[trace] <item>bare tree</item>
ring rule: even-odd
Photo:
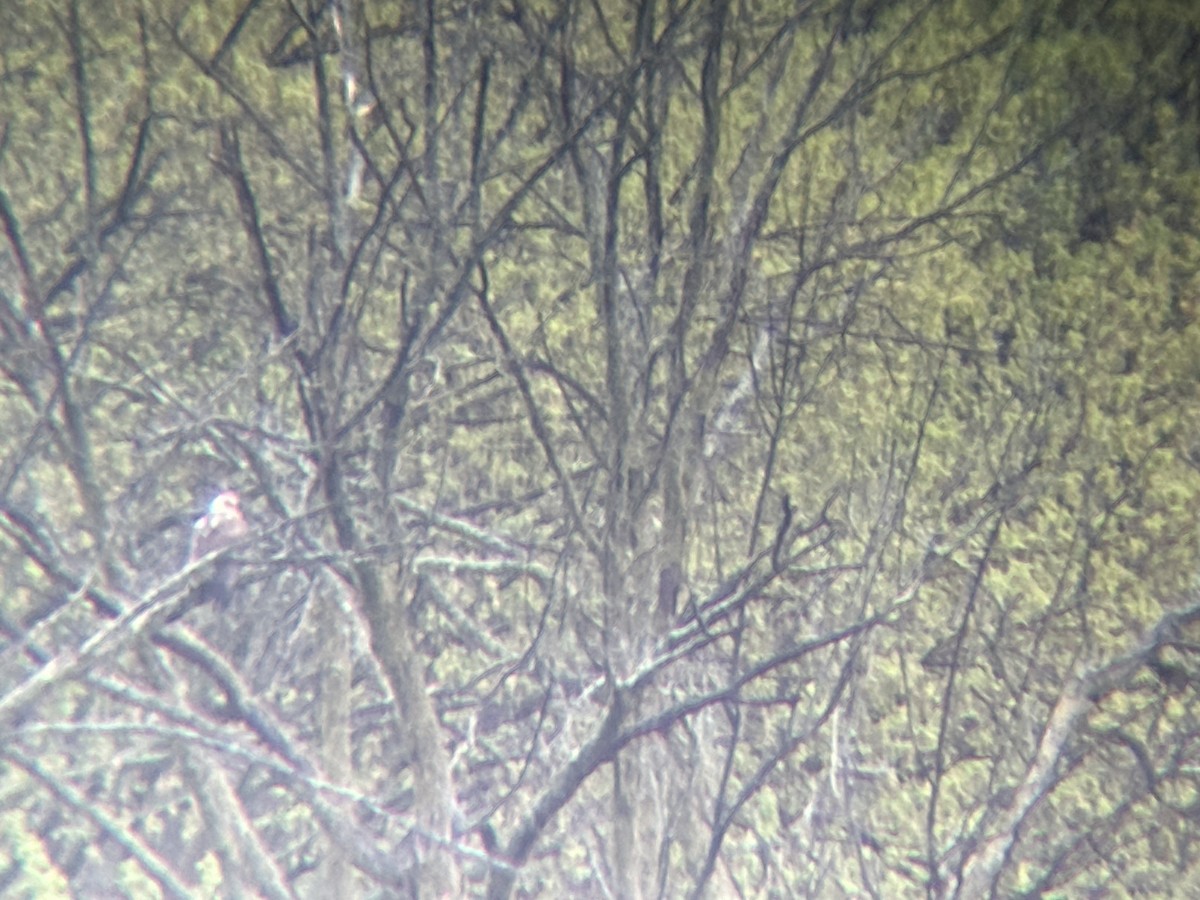
[[[1016,1],[983,12],[970,3],[630,4],[244,3],[233,13],[177,6],[92,9],[70,0],[45,17],[7,11],[0,147],[0,530],[1,845],[14,856],[0,883],[28,889],[36,869],[62,890],[336,896],[464,896],[983,895],[1159,887],[1190,867],[1195,563],[1190,232],[1182,226],[1196,161],[1176,150],[1197,119],[1186,79],[1163,74],[1199,27],[1152,9],[1127,39],[1108,38],[1116,13],[1100,3],[1049,12]],[[189,533],[215,489],[237,490],[246,527],[209,553],[188,553]],[[228,582],[229,605],[201,604],[214,577]]]

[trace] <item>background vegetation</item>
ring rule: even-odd
[[[546,0],[218,0],[214,3],[21,0],[0,5],[0,890],[16,896],[823,896],[1166,896],[1197,877],[1200,789],[1195,519],[1200,505],[1200,250],[1200,7],[1171,0],[799,0]],[[253,536],[232,549],[239,580],[228,608],[193,602],[212,562],[184,565],[191,522],[219,487],[240,490]]]

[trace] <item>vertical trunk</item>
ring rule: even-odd
[[[440,724],[426,687],[421,655],[416,651],[408,622],[401,584],[385,583],[374,564],[361,561],[354,565],[360,605],[369,629],[371,649],[383,669],[397,706],[397,717],[407,726],[411,738],[414,811],[420,854],[418,881],[421,897],[455,896],[459,882],[456,859],[444,849],[450,836],[453,795],[449,758],[444,748]],[[326,476],[326,494],[330,502],[340,546],[356,556],[360,543],[339,468],[333,465]]]
[[[321,744],[321,756],[326,775],[333,783],[350,785],[354,782],[351,761],[351,731],[348,712],[352,707],[351,688],[352,668],[348,627],[332,597],[319,594],[316,599],[318,605],[315,626],[324,639],[320,642],[319,681],[317,703],[318,738]],[[347,897],[351,895],[351,869],[343,853],[332,843],[328,846],[318,878],[317,895],[328,897]]]

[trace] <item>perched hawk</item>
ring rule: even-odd
[[[206,514],[194,524],[188,560],[189,564],[235,543],[249,533],[249,527],[241,510],[239,496],[235,491],[227,490],[217,495],[212,501]],[[216,564],[215,575],[201,586],[199,603],[212,598],[223,606],[228,600],[236,573],[233,562],[227,559],[221,559]]]

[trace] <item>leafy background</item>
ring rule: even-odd
[[[1199,813],[1194,519],[1200,492],[1197,202],[1200,198],[1200,13],[1179,2],[561,2],[17,2],[0,11],[0,889],[15,896],[1169,896],[1192,877]],[[240,491],[253,536],[230,550],[239,578],[229,606],[200,603],[213,560],[185,566],[190,524],[220,488]]]

